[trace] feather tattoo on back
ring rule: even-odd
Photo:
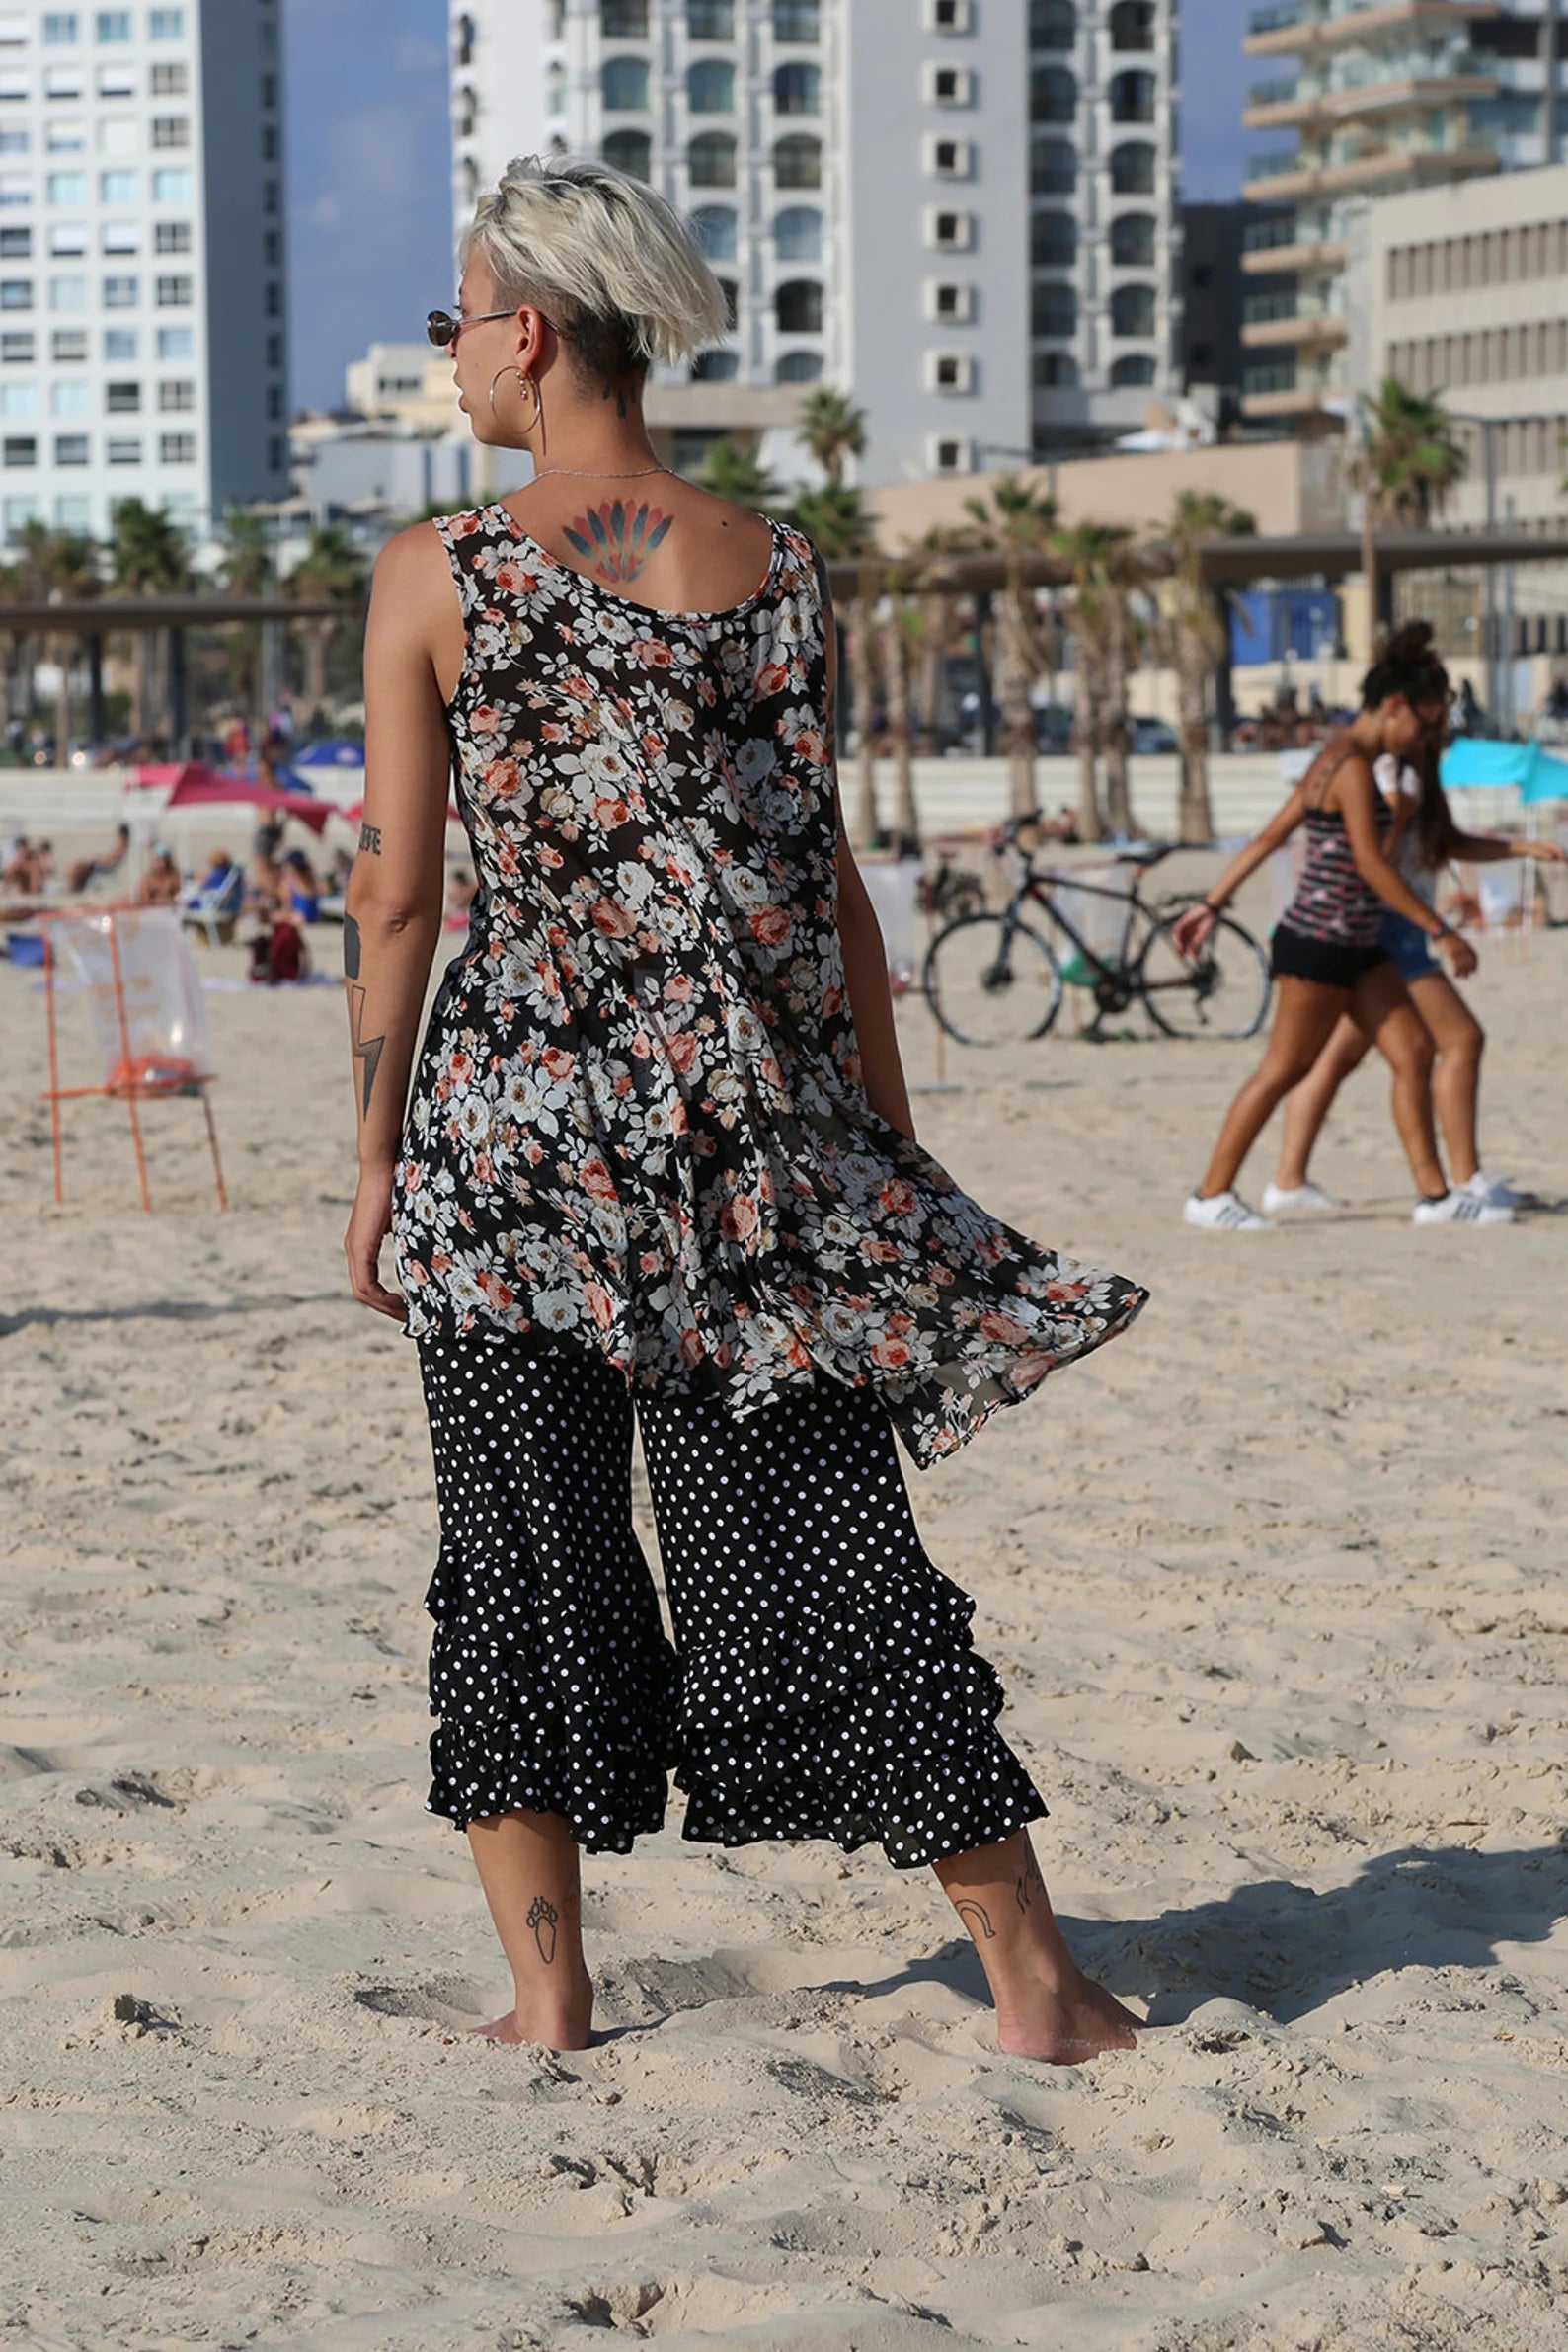
[[[674,517],[647,502],[635,503],[615,499],[575,517],[563,533],[572,547],[588,561],[592,575],[607,584],[635,580],[671,529]]]

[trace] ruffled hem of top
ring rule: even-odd
[[[876,1840],[897,1867],[914,1868],[1007,1835],[1048,1810],[1030,1777],[995,1726],[1005,1698],[995,1670],[973,1650],[969,1628],[975,1604],[933,1567],[923,1575],[888,1574],[863,1596],[839,1609],[796,1609],[777,1628],[753,1627],[733,1642],[700,1644],[682,1653],[677,1784],[688,1798],[685,1838],[730,1846],[770,1839],[829,1839],[848,1851]]]
[[[635,1837],[657,1834],[665,1822],[668,1769],[675,1760],[673,1654],[665,1643],[655,1655],[610,1666],[585,1700],[580,1672],[570,1709],[554,1696],[556,1676],[539,1643],[526,1639],[502,1644],[465,1622],[460,1612],[444,1614],[436,1584],[426,1603],[434,1620],[430,1666],[431,1712],[439,1718],[431,1736],[431,1785],[426,1808],[465,1829],[471,1821],[518,1809],[564,1815],[578,1843],[588,1851],[630,1852]]]

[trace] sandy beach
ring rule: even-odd
[[[1056,2072],[997,2055],[979,1967],[930,1878],[818,1845],[714,1853],[663,1838],[586,1870],[601,2039],[560,2059],[466,2037],[510,1999],[462,1837],[425,1812],[425,1588],[436,1537],[431,1462],[413,1347],[348,1297],[340,1248],[353,1180],[343,1014],[336,989],[212,993],[232,1215],[217,1214],[196,1106],[148,1112],[156,1216],[140,1214],[122,1110],[68,1105],[67,1207],[52,1206],[38,975],[0,964],[6,1280],[0,1310],[3,1459],[0,1902],[0,2334],[41,2352],[202,2345],[343,2352],[575,2346],[591,2335],[846,2352],[1022,2345],[1085,2352],[1542,2352],[1561,2343],[1568,2285],[1568,1860],[1562,1844],[1568,1577],[1562,1499],[1564,1218],[1542,1214],[1504,1230],[1417,1229],[1377,1072],[1348,1092],[1315,1172],[1352,1205],[1343,1216],[1241,1239],[1185,1230],[1179,1206],[1255,1046],[1056,1040],[1007,1058],[948,1053],[940,1091],[924,1007],[900,1012],[923,1141],[1010,1222],[1150,1285],[1138,1327],[910,1486],[933,1558],[977,1596],[977,1637],[1011,1692],[1005,1724],[1053,1805],[1037,1836],[1047,1881],[1086,1963],[1154,2024],[1134,2055]],[[1482,944],[1486,1157],[1560,1203],[1568,1189],[1568,1121],[1560,1070],[1568,932]],[[201,957],[233,980],[239,950]]]

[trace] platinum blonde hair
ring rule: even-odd
[[[509,162],[496,190],[482,196],[459,251],[463,266],[476,253],[485,259],[501,301],[532,302],[559,321],[582,366],[609,381],[654,362],[678,362],[727,334],[728,318],[724,294],[689,229],[667,202],[644,183],[598,160],[528,157]]]

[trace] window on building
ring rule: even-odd
[[[1110,12],[1112,49],[1119,52],[1144,52],[1153,49],[1155,37],[1155,9],[1152,0],[1117,0]]]
[[[168,413],[194,410],[196,406],[196,384],[188,379],[170,379],[162,382],[158,389],[158,407],[161,412]]]
[[[650,102],[650,69],[647,60],[631,56],[617,56],[606,59],[601,67],[600,86],[602,104],[608,112],[647,112]]]
[[[602,142],[602,155],[605,162],[634,178],[647,182],[651,177],[652,157],[652,140],[647,132],[629,129],[619,129],[610,133]]]
[[[472,84],[464,84],[458,88],[456,103],[456,133],[460,139],[471,139],[476,135],[480,112],[480,102],[477,90]],[[566,67],[556,59],[545,69],[546,113],[553,116],[564,111],[567,88]]]
[[[1075,192],[1078,179],[1078,161],[1076,151],[1070,142],[1060,137],[1038,137],[1032,142],[1030,184],[1034,195],[1066,195]]]
[[[49,299],[51,309],[61,311],[86,309],[87,301],[87,281],[85,276],[72,274],[52,277],[49,282]]]
[[[739,356],[735,352],[722,349],[713,349],[698,353],[690,367],[690,379],[694,382],[719,382],[735,380],[739,373]]]
[[[139,465],[142,461],[142,440],[138,437],[111,437],[107,443],[107,461],[111,466]]]
[[[192,327],[160,327],[157,332],[157,355],[161,361],[189,360],[195,357],[195,335]]]
[[[1113,75],[1110,85],[1111,118],[1114,123],[1152,122],[1155,118],[1157,87],[1154,75],[1143,70],[1129,70]]]
[[[933,436],[928,445],[928,457],[931,471],[943,474],[963,474],[973,470],[975,461],[974,443],[970,436]]]
[[[263,126],[261,134],[261,151],[264,162],[275,162],[279,154],[279,134],[275,125],[270,123]],[[186,143],[180,140],[170,140],[163,143],[172,145]],[[154,144],[158,142],[155,134]]]
[[[84,81],[81,69],[74,67],[50,67],[44,74],[44,96],[48,101],[81,100],[84,94]],[[0,81],[0,98],[4,98],[8,93]]]
[[[1035,283],[1031,291],[1031,331],[1034,336],[1055,339],[1071,339],[1077,332],[1077,295],[1072,285],[1067,281],[1043,279]]]
[[[284,413],[284,400],[282,387],[274,383],[268,387],[267,398],[267,414],[270,421],[277,422],[282,420]],[[412,388],[416,393],[420,387],[416,385]],[[194,398],[189,405],[195,406]]]
[[[1113,219],[1111,230],[1111,256],[1114,266],[1152,268],[1155,261],[1156,223],[1153,215],[1144,213],[1125,213]]]
[[[51,224],[49,235],[49,254],[55,258],[84,258],[87,252],[88,236],[86,225],[82,223],[60,224]]]
[[[1031,265],[1038,268],[1072,269],[1077,259],[1077,222],[1070,213],[1058,209],[1035,211],[1031,221]]]
[[[731,114],[735,112],[735,68],[727,60],[703,58],[692,63],[686,74],[686,92],[688,108],[692,114]]]
[[[155,229],[155,250],[161,254],[189,254],[193,247],[193,226],[187,222],[159,222]]]
[[[973,0],[927,0],[927,23],[930,31],[944,35],[965,35],[973,29]]]
[[[0,173],[0,207],[18,208],[32,203],[33,189],[31,180],[25,177],[7,173]]]
[[[775,296],[775,319],[779,332],[795,334],[819,334],[823,331],[823,295],[822,283],[811,279],[791,279],[779,284]]]
[[[34,281],[30,278],[0,278],[0,308],[9,311],[31,311],[34,306]]]
[[[100,43],[114,43],[128,42],[132,37],[131,11],[127,9],[98,10],[96,21],[96,37]]]
[[[89,354],[88,335],[84,329],[55,329],[51,339],[51,355],[55,364],[75,364],[85,362]]]
[[[86,496],[62,495],[54,499],[54,521],[56,529],[87,534],[92,528],[92,499]]]
[[[50,154],[84,153],[87,146],[87,124],[81,118],[56,118],[46,121],[44,143],[46,152]]]
[[[4,126],[0,126],[0,155],[15,155],[26,154],[31,151],[31,133],[26,129]]]
[[[688,174],[692,187],[733,188],[737,182],[737,143],[733,136],[719,132],[704,132],[690,141],[687,152]]]
[[[924,77],[924,98],[927,105],[948,108],[970,108],[976,102],[977,78],[969,68],[927,65]]]
[[[54,464],[61,467],[86,466],[90,461],[90,436],[84,433],[55,434],[53,445]]]
[[[99,176],[99,197],[102,204],[119,207],[136,205],[138,199],[139,180],[135,170],[114,169],[101,172]]]
[[[648,0],[600,0],[599,17],[601,35],[612,38],[646,39],[648,35]]]
[[[798,349],[780,354],[775,364],[775,381],[782,383],[811,383],[820,381],[823,371],[823,361],[822,353],[806,349]]]
[[[280,436],[275,436],[269,439],[269,465],[274,473],[280,473],[284,470],[287,460],[287,449],[285,440]]]
[[[1125,388],[1153,385],[1157,369],[1153,357],[1145,354],[1128,354],[1113,361],[1110,373],[1110,382],[1113,388]]]
[[[820,0],[772,0],[771,18],[773,37],[777,43],[818,43],[822,33]]]
[[[159,275],[156,280],[156,302],[158,307],[188,307],[193,301],[193,279],[189,274]]]
[[[734,0],[686,0],[685,18],[687,38],[694,39],[731,40],[735,34]]]
[[[0,104],[25,104],[32,98],[32,88],[30,77],[24,73],[0,72]]]
[[[42,39],[46,45],[66,45],[76,42],[80,36],[80,23],[78,11],[46,11],[42,23]]]
[[[139,281],[134,274],[117,274],[105,276],[102,282],[102,296],[104,307],[133,308],[139,302]]]
[[[0,387],[0,418],[26,420],[34,418],[38,411],[38,388],[31,384],[10,383]]]
[[[1077,110],[1077,84],[1075,76],[1064,67],[1049,65],[1032,67],[1030,81],[1030,112],[1032,121],[1039,123],[1070,123],[1075,120]]]
[[[927,313],[933,320],[943,323],[963,323],[972,319],[975,313],[974,288],[971,284],[953,281],[927,281]]]
[[[181,7],[164,7],[151,9],[149,29],[151,39],[155,40],[175,40],[184,39],[186,32],[186,10]]]
[[[774,226],[775,250],[779,261],[814,262],[823,259],[823,216],[816,207],[792,206],[776,214]]]
[[[27,17],[20,14],[8,12],[0,17],[0,49],[24,46],[30,36],[31,28]]]
[[[48,173],[45,180],[46,200],[52,205],[71,208],[85,206],[88,200],[88,181],[85,173],[73,171],[61,171]]]
[[[30,365],[34,363],[36,353],[36,338],[30,331],[16,331],[0,334],[0,365]]]
[[[1031,48],[1051,52],[1071,51],[1077,42],[1077,12],[1072,0],[1031,0],[1029,16],[1029,39]]]
[[[269,334],[267,341],[267,365],[272,368],[280,368],[283,364],[283,338],[279,333]],[[194,356],[194,343],[191,330],[185,331],[186,347],[184,351],[160,350],[160,356]],[[164,339],[160,335],[160,347]]]
[[[167,464],[188,464],[196,462],[196,442],[195,434],[186,432],[168,432],[160,435],[159,446],[160,462]]]
[[[704,205],[696,208],[690,215],[690,225],[694,236],[705,257],[711,261],[736,259],[738,252],[738,215],[733,207],[720,205]]]
[[[133,327],[117,326],[106,328],[103,333],[103,357],[107,363],[121,364],[139,359],[140,352],[139,330]]]
[[[152,198],[157,204],[171,206],[188,205],[192,200],[192,175],[187,168],[159,168],[152,173]]]
[[[773,103],[776,113],[785,116],[818,114],[821,107],[821,71],[816,65],[802,61],[790,61],[776,67],[772,80]]]
[[[136,255],[141,250],[141,233],[139,224],[132,222],[110,222],[103,225],[101,232],[101,250],[107,256]]]
[[[60,379],[51,386],[50,403],[51,414],[55,419],[66,420],[90,417],[93,413],[93,387],[85,380]]]
[[[279,84],[276,74],[267,74],[262,77],[261,96],[264,108],[275,109],[279,102]],[[155,77],[158,71],[167,71],[172,74],[184,74],[184,66],[175,65],[167,68],[155,68]],[[183,81],[178,86],[183,89],[185,85]]]
[[[1071,354],[1063,353],[1045,353],[1036,354],[1033,363],[1033,380],[1036,386],[1049,389],[1077,387],[1080,379],[1077,362]]]
[[[141,407],[141,388],[138,381],[110,381],[105,388],[105,401],[108,414],[138,414]]]
[[[968,211],[937,209],[927,214],[927,241],[934,249],[947,251],[969,251],[973,244],[973,215]]]
[[[33,233],[30,228],[0,227],[0,259],[20,259],[31,258],[33,251]]]
[[[1111,154],[1111,184],[1113,193],[1120,195],[1152,195],[1155,191],[1156,151],[1152,145],[1137,141],[1123,143],[1113,148]]]
[[[135,71],[129,64],[117,63],[99,67],[97,75],[97,91],[100,99],[115,100],[133,98],[137,95],[138,85]]]
[[[138,152],[142,142],[140,127],[135,118],[130,116],[100,117],[97,126],[97,146],[100,154],[122,155]]]
[[[1111,332],[1116,338],[1150,338],[1156,333],[1156,299],[1153,287],[1146,284],[1128,284],[1113,288],[1111,300]]]
[[[3,444],[3,460],[5,467],[16,469],[34,467],[38,461],[38,445],[36,437],[31,435],[6,435]]]
[[[931,389],[948,394],[963,394],[973,390],[975,381],[975,362],[968,353],[939,353],[929,355],[929,381]]]
[[[151,144],[156,149],[177,149],[190,146],[190,123],[188,118],[181,116],[155,116],[151,123]]]
[[[153,96],[173,97],[186,95],[189,90],[189,69],[183,61],[154,64],[151,70],[151,91]]]
[[[773,148],[774,184],[781,189],[819,189],[822,185],[822,146],[819,140],[809,136],[795,134],[780,139]]]

